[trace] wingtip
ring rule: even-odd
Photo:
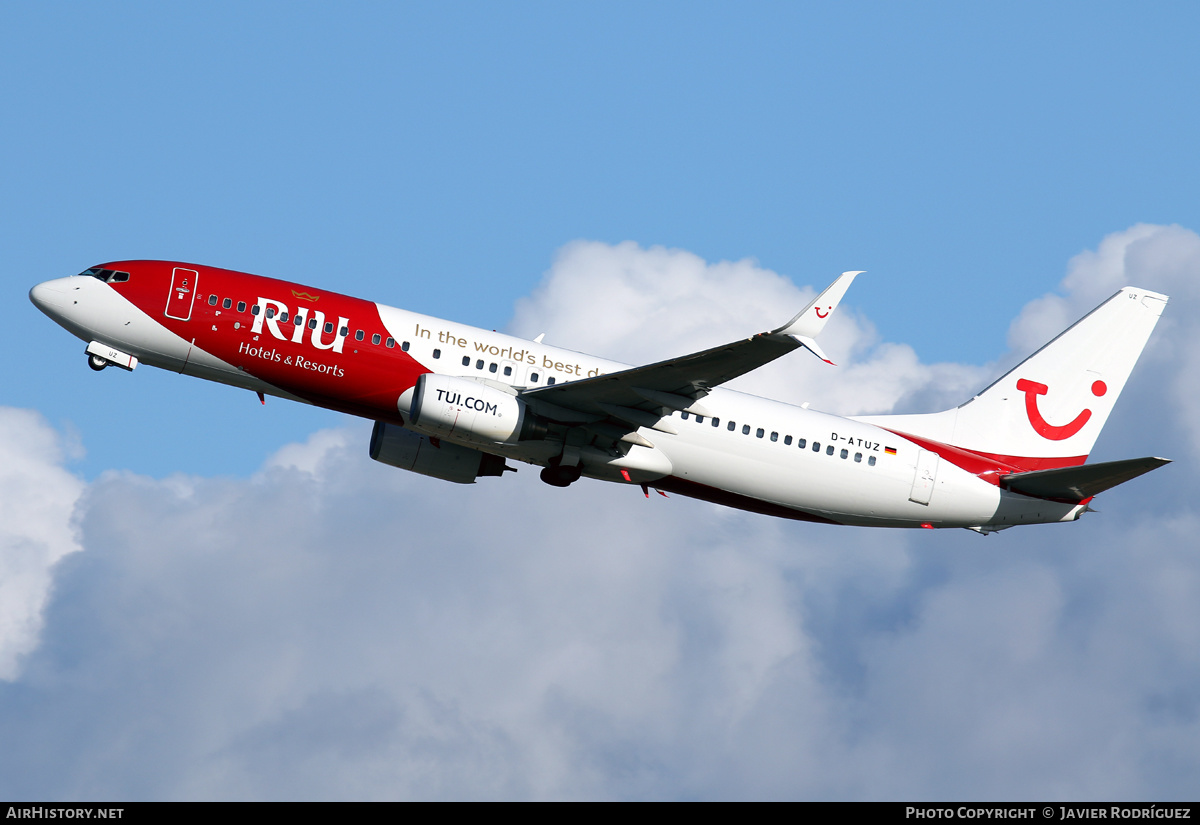
[[[844,272],[820,293],[802,310],[785,325],[773,331],[772,334],[781,334],[804,337],[810,339],[815,338],[823,329],[828,318],[832,316],[857,275],[862,274],[864,270]]]

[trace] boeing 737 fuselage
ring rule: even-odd
[[[510,470],[508,459],[540,466],[543,481],[564,488],[582,476],[667,491],[774,516],[835,524],[896,527],[965,527],[986,533],[1019,524],[1071,521],[1081,516],[1093,495],[1166,463],[1166,459],[1146,458],[1087,465],[1085,460],[1168,299],[1162,295],[1128,286],[982,392],[955,409],[926,415],[842,417],[724,389],[721,384],[801,347],[828,361],[815,340],[857,273],[845,273],[785,326],[716,348],[637,368],[533,341],[487,331],[286,281],[193,264],[134,260],[108,263],[33,287],[29,297],[42,311],[85,342],[90,367],[133,369],[140,363],[375,420],[370,457],[397,467],[463,484]]]

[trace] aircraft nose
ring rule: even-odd
[[[67,302],[67,291],[62,279],[57,279],[35,285],[29,292],[30,301],[46,314],[52,315]]]

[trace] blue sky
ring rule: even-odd
[[[890,340],[908,342],[927,360],[995,358],[1010,320],[1027,300],[1053,288],[1069,257],[1137,221],[1197,226],[1196,125],[1186,104],[1196,75],[1189,56],[1195,13],[1184,3],[1135,10],[1121,3],[1011,7],[868,4],[519,4],[495,10],[478,4],[228,5],[179,7],[136,4],[11,5],[0,13],[10,37],[4,91],[4,225],[14,295],[33,282],[118,257],[166,257],[289,277],[491,328],[507,323],[513,302],[538,282],[560,247],[576,238],[683,248],[711,261],[751,258],[801,284],[825,283],[842,269],[868,269],[869,276],[851,297]],[[121,443],[111,456],[92,439],[90,472],[118,464],[162,474],[174,467],[170,448]],[[213,389],[180,390],[201,420],[225,415]],[[13,300],[4,326],[29,341],[43,321]],[[61,421],[81,402],[81,386],[60,387],[46,414]],[[39,358],[20,364],[22,384],[57,371]],[[130,391],[123,387],[101,414],[114,417]],[[263,440],[259,431],[237,447],[244,455]]]
[[[1171,795],[1197,766],[1197,752],[1153,720],[1196,726],[1192,609],[1156,622],[1137,599],[1175,604],[1154,588],[1169,561],[1183,603],[1196,594],[1197,568],[1185,550],[1196,447],[1187,324],[1200,180],[1196,158],[1199,13],[1192,4],[606,3],[553,4],[61,3],[3,5],[0,101],[0,242],[8,257],[0,315],[8,359],[0,406],[10,412],[12,490],[47,484],[46,509],[4,552],[38,538],[62,564],[29,574],[28,602],[45,623],[0,697],[8,737],[34,736],[13,719],[72,717],[113,699],[72,682],[88,617],[104,612],[88,638],[116,663],[154,647],[98,596],[98,581],[126,583],[146,614],[132,626],[162,625],[176,607],[203,627],[235,597],[203,549],[243,546],[233,565],[251,582],[261,575],[279,612],[245,616],[259,628],[289,622],[276,641],[308,664],[252,678],[256,698],[292,673],[280,718],[238,713],[257,704],[248,694],[212,704],[213,717],[238,719],[219,742],[167,723],[180,764],[127,759],[62,773],[34,759],[0,795],[131,797],[422,796],[420,783],[356,785],[354,759],[321,768],[328,784],[301,781],[306,767],[237,784],[240,760],[312,737],[335,764],[339,735],[356,736],[358,697],[404,734],[360,751],[391,765],[420,764],[413,741],[442,741],[446,758],[430,796],[634,797],[872,795],[856,771],[805,774],[808,745],[893,775],[881,796],[1034,795],[1065,787],[1065,797]],[[624,498],[595,488],[567,499],[524,479],[506,492],[455,489],[368,465],[362,422],[152,370],[90,372],[77,342],[28,304],[29,286],[107,260],[140,257],[186,260],[293,279],[488,328],[550,329],[554,342],[636,362],[778,325],[843,269],[862,269],[835,337],[852,356],[836,379],[791,359],[751,388],[766,395],[820,398],[834,412],[883,412],[914,397],[953,403],[985,382],[1006,355],[1038,346],[1009,329],[1032,301],[1051,293],[1077,318],[1114,276],[1178,296],[1096,453],[1172,455],[1181,461],[1097,505],[1111,521],[993,537],[911,537],[780,524],[691,503],[628,515]],[[1046,752],[1080,769],[1052,787],[1018,766],[1034,752],[1010,741],[963,752],[951,734],[988,708],[982,676],[1018,687],[1031,662],[1052,665],[1063,697],[1149,650],[1159,651],[1162,696],[1122,680]],[[382,578],[400,593],[445,592],[462,564],[492,569],[538,609],[512,620],[506,642],[562,618],[562,637],[513,651],[529,671],[486,670],[512,693],[503,709],[479,703],[467,676],[437,658],[437,646],[476,645],[512,606],[489,590],[489,612],[397,614],[357,590]],[[922,717],[938,737],[911,771],[901,764],[905,712],[878,692],[917,689],[902,656],[938,663],[971,647],[950,633],[976,595],[1033,648],[1011,651],[999,636],[988,667],[964,674],[963,719]],[[722,284],[692,267],[735,261],[763,291],[726,330],[650,324],[646,308],[605,302],[605,262],[643,266],[656,246],[670,251],[672,279],[646,301],[669,314],[672,289],[719,304]],[[596,590],[620,606],[641,598],[658,607],[645,631],[532,597],[524,588],[587,589],[604,543],[571,546],[571,525],[600,511],[634,520],[643,552]],[[262,495],[264,512],[286,513],[287,494],[318,509],[335,482],[353,485],[376,508],[317,521],[293,589],[268,575],[298,563],[271,542],[240,542],[237,500]],[[350,656],[347,685],[322,682],[319,656],[349,644],[384,651],[390,635],[341,619],[358,600],[376,606],[392,634],[413,634],[437,617],[436,645],[409,651],[434,677],[372,669],[365,651]],[[641,646],[664,677],[632,689],[629,716],[584,689],[589,668],[633,674]],[[1080,654],[1121,624],[1090,599],[1131,575],[1139,581],[1121,607],[1143,620],[1105,659]],[[476,524],[439,543],[417,508],[391,513],[393,495],[436,506],[449,495]],[[328,634],[314,640],[298,607],[336,567],[328,548],[350,553],[343,593],[324,595]],[[255,648],[215,631],[212,649],[198,642],[192,662],[234,674]],[[498,516],[533,511],[541,539],[502,534],[494,556],[476,547]],[[791,775],[754,774],[744,756],[772,740],[772,719],[799,744],[777,743]],[[436,565],[408,548],[378,559],[360,548],[390,530],[437,544]],[[141,701],[175,707],[183,689],[165,652]],[[1158,750],[1090,738],[1105,706],[1129,709],[1122,735]],[[703,733],[668,724],[645,739],[644,722],[660,704],[697,713]],[[1155,535],[1165,551],[1130,571],[1113,523],[1129,549]],[[827,728],[779,697],[795,689],[837,720]],[[1014,717],[1051,719],[1057,698],[1010,703]],[[1000,777],[994,785],[939,767],[965,760]],[[721,590],[728,570],[775,612]],[[1043,597],[1030,618],[1004,611],[1026,592]],[[146,519],[142,531],[113,519],[122,500]],[[527,736],[550,717],[563,725],[556,743]],[[230,531],[190,550],[193,536],[227,520]],[[557,305],[543,284],[566,284],[575,301]],[[1113,551],[1090,564],[1084,551],[1105,536]],[[179,595],[193,562],[203,568],[196,591]],[[696,675],[718,684],[711,695],[687,694]],[[1136,760],[1167,766],[1156,781],[1130,765]],[[449,777],[474,765],[477,792]],[[838,683],[869,704],[838,704]],[[449,706],[466,719],[459,728],[434,711]],[[537,762],[562,746],[561,766]],[[699,543],[698,560],[673,535]]]

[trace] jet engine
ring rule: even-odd
[[[369,453],[372,459],[399,468],[457,483],[473,483],[480,476],[500,476],[506,468],[504,458],[467,447],[425,436],[394,424],[377,421],[372,432]]]
[[[419,377],[413,393],[408,424],[415,429],[430,435],[489,446],[499,444],[514,444],[522,440],[545,438],[546,426],[529,411],[526,404],[514,394],[476,381],[428,372]]]

